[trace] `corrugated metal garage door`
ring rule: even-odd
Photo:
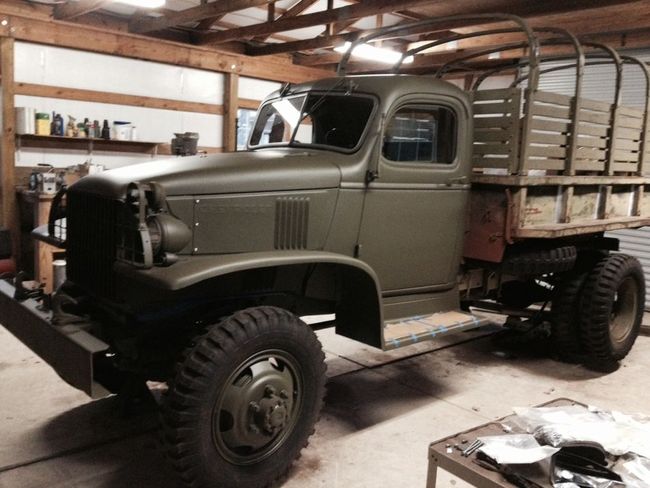
[[[650,310],[650,227],[612,232],[606,235],[620,239],[621,251],[637,257],[643,265],[646,283],[646,287],[649,291],[646,295],[646,309]],[[602,66],[588,66],[585,71],[585,75],[582,89],[583,97],[591,99],[612,102],[614,97],[614,87],[615,71],[613,67],[606,65]],[[625,66],[623,75],[622,96],[623,105],[645,108],[645,79],[639,68],[629,66]],[[565,94],[570,96],[574,94],[575,70],[568,69],[549,73],[544,75],[540,78],[539,89]],[[646,50],[642,51],[627,51],[626,54],[638,57],[645,61],[650,61],[650,51]]]
[[[650,310],[650,227],[646,227],[639,229],[631,229],[612,232],[606,235],[618,238],[620,242],[621,251],[636,257],[639,259],[643,267],[644,271],[647,292],[645,306],[646,310]]]

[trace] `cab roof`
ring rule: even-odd
[[[299,84],[289,84],[271,94],[266,98],[276,98],[282,95],[287,96],[312,91],[330,91],[334,93],[345,92],[373,94],[384,100],[390,99],[403,94],[420,93],[433,93],[450,95],[461,99],[467,96],[466,92],[451,83],[430,76],[397,74],[379,74],[377,75],[349,75],[341,77],[335,77],[311,81]]]

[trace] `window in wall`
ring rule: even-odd
[[[237,114],[237,150],[245,150],[250,133],[252,131],[255,121],[256,110],[244,109],[238,109]]]
[[[451,109],[441,106],[414,106],[399,109],[393,116],[388,124],[384,134],[383,155],[387,160],[402,162],[416,162],[438,164],[452,164],[456,153],[457,125],[456,116]]]

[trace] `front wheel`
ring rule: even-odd
[[[584,350],[592,361],[607,365],[623,359],[630,351],[639,333],[643,314],[645,297],[645,284],[643,270],[638,260],[631,256],[623,254],[612,254],[601,260],[592,270],[587,277],[580,302],[580,333]]]
[[[272,307],[257,307],[238,312],[212,328],[206,335],[198,339],[181,364],[170,388],[163,411],[163,423],[172,463],[189,487],[265,487],[284,475],[307,442],[314,429],[323,402],[325,378],[324,356],[319,342],[311,328],[287,311]]]

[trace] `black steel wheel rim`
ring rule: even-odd
[[[303,401],[304,389],[303,375],[298,361],[288,352],[276,349],[258,352],[242,362],[228,378],[220,392],[212,412],[212,431],[213,443],[223,458],[235,465],[248,465],[258,463],[269,457],[281,447],[294,429],[297,422]]]
[[[632,332],[635,323],[639,305],[638,290],[638,282],[632,277],[628,275],[620,284],[616,292],[611,314],[609,328],[612,341],[619,344],[624,342]]]

